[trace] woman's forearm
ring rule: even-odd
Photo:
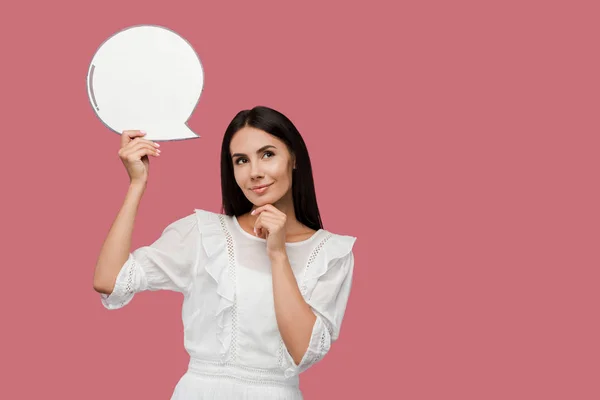
[[[145,190],[145,184],[130,184],[123,204],[117,215],[101,248],[95,269],[93,284],[94,288],[97,292],[109,294],[112,293],[117,276],[128,257],[130,252],[132,235],[135,219],[141,199]]]
[[[302,359],[309,345],[312,332],[316,320],[316,316],[309,305],[305,301],[300,291],[287,256],[284,252],[275,256],[271,257],[273,288],[275,311],[278,327],[284,343],[295,362],[298,365]]]

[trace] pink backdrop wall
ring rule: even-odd
[[[453,1],[387,2],[374,0],[366,2],[209,2],[34,2],[5,5],[1,14],[2,183],[3,267],[0,399],[167,399],[188,364],[183,347],[179,294],[164,292],[143,293],[123,310],[105,311],[91,285],[99,249],[125,195],[129,179],[118,157],[119,137],[103,126],[87,102],[86,71],[97,46],[114,33],[130,25],[155,24],[169,27],[188,39],[202,59],[206,78],[203,95],[188,125],[204,137],[190,141],[163,143],[161,158],[151,160],[150,183],[140,208],[133,240],[134,248],[152,242],[169,222],[198,208],[220,210],[219,149],[225,127],[238,110],[260,104],[284,111],[297,125],[307,142],[314,168],[317,194],[326,230],[357,236],[355,280],[341,337],[326,358],[301,377],[306,399],[599,399],[599,241],[598,134],[599,78],[597,2],[569,1]]]

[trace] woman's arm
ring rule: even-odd
[[[296,364],[300,363],[309,345],[313,328],[316,320],[316,316],[309,305],[305,301],[300,291],[286,252],[280,252],[271,256],[273,288],[275,311],[279,330],[285,345]]]
[[[123,204],[117,216],[110,229],[101,249],[94,273],[93,286],[95,291],[106,294],[111,294],[113,290],[117,277],[121,269],[128,258],[131,245],[132,233],[135,219],[140,202],[146,187],[146,183],[131,183],[129,187]]]
[[[128,258],[131,244],[131,240],[135,217],[148,180],[149,156],[158,157],[160,150],[157,150],[158,144],[149,140],[143,139],[145,132],[134,130],[127,130],[122,132],[120,139],[119,157],[123,163],[129,176],[130,184],[125,200],[102,246],[94,274],[93,285],[96,291],[105,294],[111,294],[113,290],[119,273]]]

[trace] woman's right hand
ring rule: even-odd
[[[160,150],[158,150],[159,145],[149,140],[143,139],[144,132],[137,130],[125,130],[121,135],[121,145],[118,154],[126,169],[130,179],[130,184],[146,184],[148,179],[149,167],[149,155],[155,156],[159,156]]]

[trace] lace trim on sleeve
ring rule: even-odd
[[[112,293],[109,295],[101,293],[101,298],[102,304],[108,309],[118,309],[123,307],[129,303],[133,298],[136,292],[136,275],[141,273],[137,267],[135,260],[130,253],[128,259],[121,269],[117,277]]]
[[[312,333],[309,345],[300,363],[296,365],[292,357],[285,348],[284,353],[288,361],[289,367],[285,369],[284,375],[288,378],[297,375],[306,370],[311,366],[320,361],[329,351],[331,342],[329,331],[321,318],[318,314]]]

